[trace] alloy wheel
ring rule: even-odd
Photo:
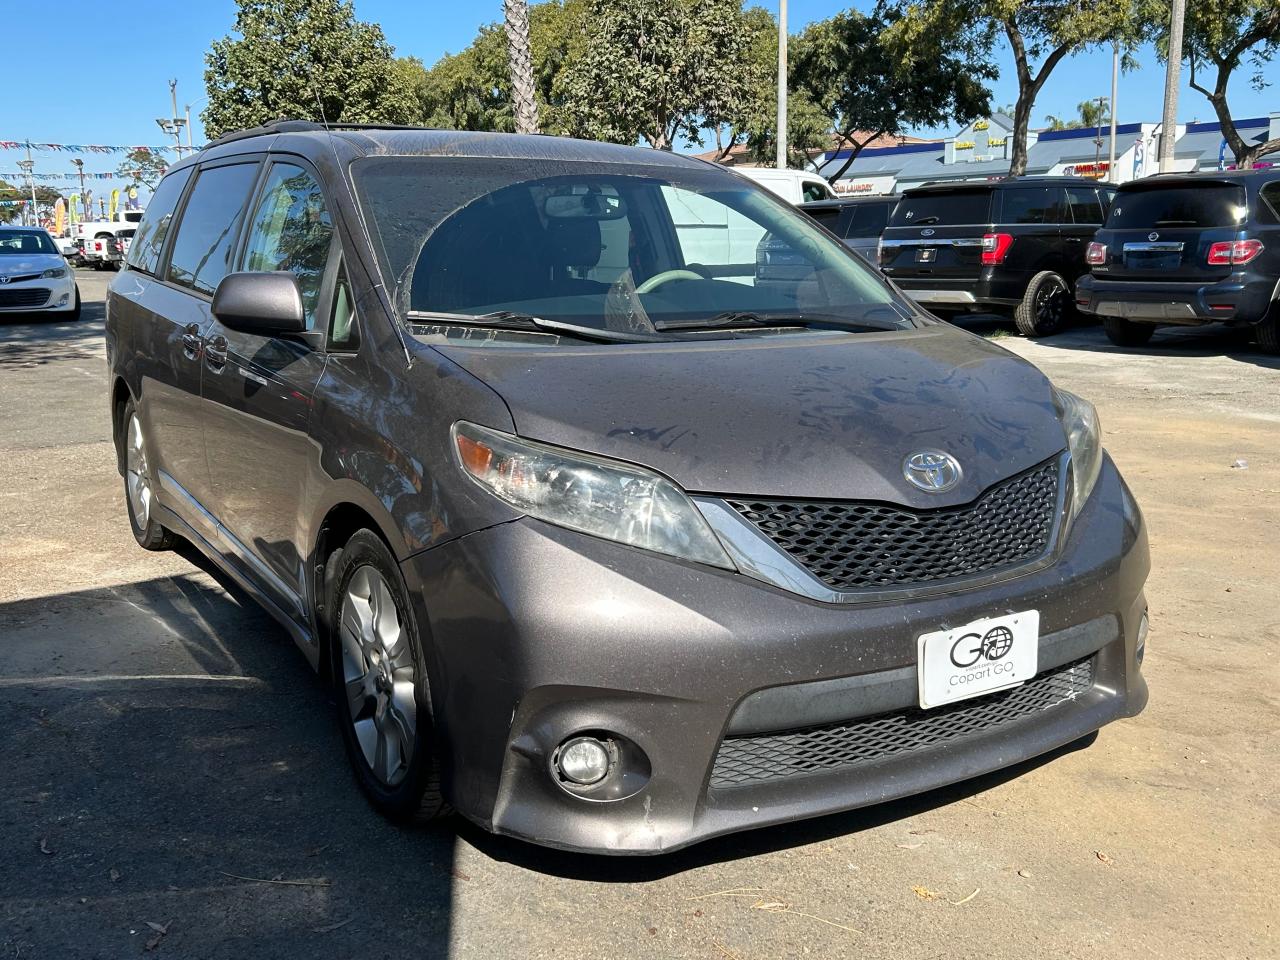
[[[130,418],[126,438],[126,487],[131,509],[139,529],[146,530],[150,519],[150,508],[152,500],[152,481],[148,464],[142,427],[138,417],[135,412]]]
[[[1055,282],[1043,284],[1036,297],[1036,316],[1039,323],[1049,330],[1062,321],[1066,288],[1060,284]]]
[[[360,566],[349,579],[341,610],[340,627],[344,689],[351,723],[365,760],[375,777],[387,787],[396,787],[407,774],[416,743],[415,668],[410,643],[386,580],[373,565]]]

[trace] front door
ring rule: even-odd
[[[319,464],[308,434],[314,390],[326,363],[319,332],[277,338],[235,331],[214,320],[209,332],[202,378],[205,447],[208,460],[214,511],[221,522],[228,554],[270,592],[277,604],[302,624],[306,622],[306,545],[300,542],[308,480]],[[290,271],[298,280],[310,332],[323,330],[320,303],[333,241],[333,230],[327,205],[316,178],[299,163],[276,161],[269,166],[248,222],[239,268],[246,271]]]

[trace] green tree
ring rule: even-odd
[[[1184,29],[1184,58],[1190,65],[1190,85],[1208,99],[1220,121],[1223,134],[1239,166],[1248,167],[1261,156],[1280,150],[1280,138],[1258,144],[1247,144],[1233,123],[1227,98],[1228,83],[1241,67],[1251,68],[1249,84],[1259,92],[1271,84],[1266,69],[1280,49],[1280,3],[1275,0],[1216,0],[1212,3],[1193,2],[1187,3]],[[1169,5],[1167,0],[1156,0],[1145,19],[1156,24],[1155,38],[1160,60],[1167,61],[1168,45]],[[1211,86],[1207,86],[1201,77],[1209,73]]]
[[[990,111],[990,92],[985,83],[996,76],[996,69],[976,54],[985,49],[985,41],[968,30],[952,29],[884,4],[869,16],[852,9],[811,25],[798,37],[794,58],[793,84],[824,112],[842,150],[850,151],[846,160],[827,174],[832,182],[842,176],[867,144],[882,136],[903,135],[912,127],[968,122]]]
[[[206,57],[205,81],[209,102],[201,115],[207,135],[213,138],[232,130],[255,126],[283,117],[338,122],[406,122],[413,112],[413,99],[379,26],[357,20],[350,0],[239,0],[233,35],[214,41]]]
[[[1108,103],[1095,100],[1081,101],[1077,106],[1078,115],[1073,118],[1061,118],[1054,115],[1047,115],[1046,120],[1050,130],[1057,130],[1094,128],[1110,124],[1110,112]]]
[[[1019,91],[1012,116],[1014,121],[1010,174],[1016,177],[1025,173],[1027,160],[1027,134],[1035,100],[1054,69],[1066,56],[1098,44],[1117,41],[1129,52],[1140,39],[1143,29],[1132,5],[1109,0],[917,0],[888,0],[902,15],[911,35],[927,37],[936,32],[966,34],[965,44],[973,53],[976,62],[991,65],[997,38],[1003,35],[1013,56]]]
[[[731,125],[744,113],[752,93],[752,80],[744,66],[750,62],[750,37],[739,0],[588,0],[584,44],[581,54],[570,61],[558,79],[567,130],[573,135],[620,143],[634,143],[641,138],[654,148],[670,150],[681,136],[701,144],[703,130]]]
[[[145,147],[135,147],[128,152],[117,168],[117,176],[124,178],[133,186],[144,186],[152,190],[166,172],[168,165],[163,156]]]

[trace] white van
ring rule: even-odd
[[[752,180],[786,200],[795,204],[820,200],[835,199],[837,195],[826,180],[817,174],[797,170],[760,167],[735,167],[735,172]]]

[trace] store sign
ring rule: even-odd
[[[894,185],[894,177],[880,177],[866,180],[838,180],[833,185],[835,192],[840,196],[850,196],[875,195],[892,192]]]
[[[1108,176],[1111,164],[1107,161],[1100,161],[1096,163],[1082,163],[1066,166],[1063,171],[1064,175],[1096,179],[1102,179]]]
[[[989,122],[985,120],[978,120],[973,125],[973,129],[976,131],[980,131],[989,129]]]
[[[957,141],[955,144],[955,149],[960,150],[973,149],[976,145],[974,141]]]

